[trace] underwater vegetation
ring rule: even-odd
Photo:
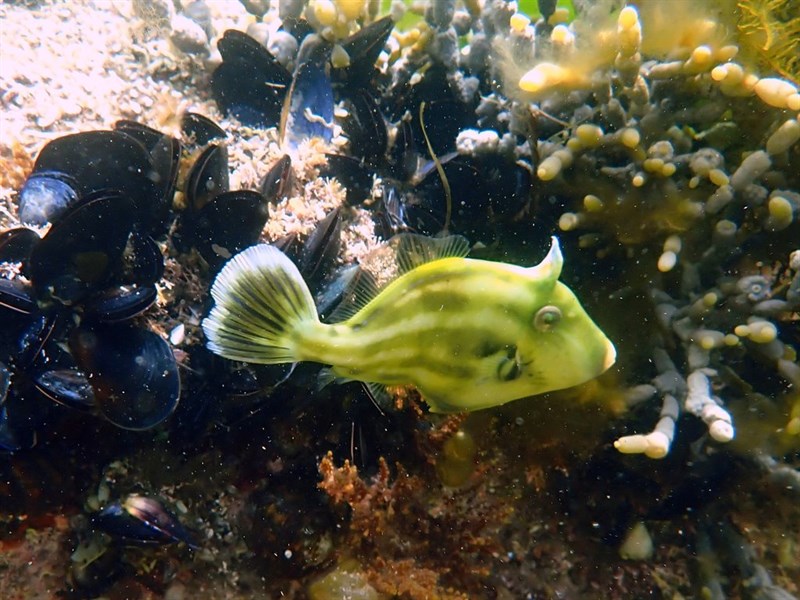
[[[172,36],[173,52],[206,56],[196,93],[210,102],[209,116],[187,111],[172,125],[123,121],[49,140],[31,163],[8,170],[22,175],[0,243],[0,576],[31,549],[53,543],[61,597],[526,598],[793,598],[800,592],[800,118],[793,2],[528,2],[440,0],[418,3],[330,0],[251,2],[248,32],[214,28],[212,3],[187,2],[173,19],[140,13],[151,36]],[[199,28],[196,45],[178,36],[177,16],[184,32]]]

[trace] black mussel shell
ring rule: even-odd
[[[11,376],[9,368],[0,360],[0,451],[11,452],[18,451],[21,447],[10,421],[6,404],[11,381]]]
[[[25,368],[33,364],[40,355],[45,345],[52,336],[58,321],[57,313],[49,313],[37,312],[33,316],[29,324],[18,338],[14,361],[16,368]]]
[[[302,18],[297,18],[290,16],[288,16],[282,20],[281,29],[287,32],[295,38],[299,44],[309,35],[313,34],[315,31],[306,19]]]
[[[70,557],[70,567],[67,577],[70,587],[83,592],[83,595],[93,597],[102,596],[106,590],[121,574],[125,564],[122,557],[122,548],[117,544],[110,543],[104,536],[97,534],[80,543]]]
[[[260,193],[248,190],[239,190],[218,195],[194,215],[190,225],[193,244],[210,264],[215,265],[257,242],[259,236],[268,218],[268,203]]]
[[[133,430],[145,430],[156,426],[168,417],[178,404],[180,393],[180,381],[176,363],[171,348],[162,338],[151,332],[124,325],[98,325],[93,327],[82,326],[74,330],[70,336],[69,347],[78,366],[86,375],[93,389],[97,408],[104,417],[121,428]]]
[[[329,64],[331,45],[315,37],[307,37],[300,49],[299,60],[282,112],[281,121],[281,142],[289,149],[296,148],[302,141],[315,137],[320,138],[327,142],[331,141],[333,134],[333,116],[334,110],[333,91],[329,73]]]
[[[341,247],[342,220],[340,208],[336,208],[319,222],[306,241],[301,250],[298,266],[306,281],[312,289],[328,276]]]
[[[164,186],[162,171],[154,165],[148,149],[134,137],[122,131],[110,131],[98,130],[63,136],[48,143],[41,151],[36,160],[33,172],[55,171],[69,174],[77,183],[79,197],[83,198],[97,190],[113,189],[130,198],[136,208],[135,219],[149,227],[163,220],[169,207],[163,194]]]
[[[157,130],[141,123],[133,120],[122,119],[115,122],[113,126],[114,130],[123,132],[136,139],[149,151],[154,147],[159,144],[164,137],[170,137]]]
[[[83,411],[88,411],[93,409],[95,405],[94,393],[88,380],[82,372],[72,369],[53,369],[38,374],[34,379],[34,384],[37,390],[45,396],[58,404]]]
[[[382,181],[381,190],[380,201],[372,206],[373,218],[376,225],[376,233],[384,239],[388,239],[398,233],[407,229],[405,207],[402,195],[397,183],[389,179]]]
[[[19,451],[22,447],[21,443],[18,440],[17,435],[13,428],[8,413],[8,408],[4,405],[0,405],[0,452],[6,452],[11,453]]]
[[[181,130],[185,139],[184,141],[189,143],[194,146],[201,147],[215,140],[223,140],[227,138],[227,134],[222,128],[209,118],[201,114],[192,112],[185,112],[181,118]]]
[[[389,152],[390,160],[390,172],[393,177],[401,181],[406,181],[410,179],[416,171],[418,162],[418,154],[416,150],[413,127],[408,120],[402,120],[398,126],[394,142]]]
[[[191,209],[198,210],[203,208],[215,195],[229,191],[229,180],[227,148],[221,144],[211,144],[203,150],[193,165],[187,177],[186,186],[186,195]]]
[[[16,312],[24,314],[31,314],[36,308],[36,303],[30,287],[16,280],[9,280],[4,278],[0,278],[0,307]]]
[[[20,222],[40,227],[50,223],[55,223],[69,208],[77,203],[79,197],[77,181],[71,176],[63,172],[47,170],[41,170],[32,172],[19,192],[18,202]]]
[[[327,164],[320,169],[320,177],[335,177],[346,190],[346,203],[351,206],[357,206],[371,197],[374,176],[372,171],[363,160],[353,157],[337,154],[326,154]]]
[[[0,277],[0,325],[0,357],[14,360],[20,349],[19,341],[21,336],[31,327],[35,317],[39,312],[30,287],[22,284],[17,280],[11,281]]]
[[[8,393],[10,386],[11,380],[11,376],[10,371],[6,364],[0,361],[0,406],[3,406],[5,404]]]
[[[153,238],[135,230],[130,236],[128,245],[123,255],[123,269],[122,282],[143,286],[153,284],[160,280],[164,272],[164,258],[158,245]]]
[[[270,243],[280,250],[295,262],[297,261],[300,249],[300,243],[298,233],[292,232]]]
[[[361,269],[358,265],[346,265],[338,269],[329,278],[329,282],[325,284],[319,292],[315,294],[315,301],[320,318],[323,319],[330,316],[338,305],[344,300],[346,291],[350,288],[355,277],[357,277]]]
[[[351,155],[361,158],[370,164],[376,164],[384,159],[388,145],[388,135],[386,123],[377,103],[370,93],[365,90],[355,90],[350,96],[350,101],[346,104],[349,114],[343,125],[344,134],[349,140],[349,151]]]
[[[513,220],[526,212],[531,202],[533,193],[533,182],[532,167],[523,163],[513,163],[500,157],[496,157],[480,165],[482,172],[486,173],[487,192],[492,211],[496,218],[506,221]]]
[[[284,98],[292,79],[291,74],[279,63],[275,57],[253,38],[237,30],[228,30],[218,42],[218,48],[224,61],[215,70],[211,79],[212,92],[220,108],[227,114],[232,115],[248,126],[264,127],[275,126],[279,121]]]
[[[426,157],[430,156],[420,123],[420,105],[425,102],[423,119],[427,136],[435,153],[440,157],[453,150],[457,136],[463,129],[477,126],[477,118],[475,112],[478,100],[478,94],[466,99],[446,68],[440,64],[435,64],[426,71],[421,82],[416,85],[407,87],[407,93],[399,93],[389,96],[389,105],[385,107],[390,121],[400,120],[407,112],[412,115],[411,124],[417,152]]]
[[[106,283],[122,254],[134,223],[135,208],[131,200],[115,191],[106,190],[89,195],[61,219],[34,248],[29,261],[29,273],[39,298],[53,297],[65,304],[72,304]]]
[[[293,173],[291,159],[289,155],[285,154],[272,165],[263,180],[260,189],[261,193],[268,202],[277,203],[281,201],[288,195],[292,183]]]
[[[448,230],[468,234],[476,228],[485,228],[490,218],[490,191],[486,189],[483,173],[468,160],[454,153],[440,157],[440,163],[449,185],[452,205],[451,221]],[[445,226],[447,207],[447,197],[441,177],[434,163],[430,161],[420,169],[413,189],[404,195],[404,215],[407,225],[411,230],[428,235],[435,235],[443,230]]]
[[[0,234],[0,262],[18,263],[27,261],[35,245],[39,242],[40,238],[36,232],[28,228],[20,227],[7,230]]]
[[[124,501],[111,503],[102,509],[92,517],[91,522],[97,528],[126,543],[146,545],[158,545],[182,542],[193,549],[199,548],[192,536],[180,522],[176,516],[165,508],[162,503],[155,499],[139,495],[130,495]]]
[[[162,199],[158,204],[163,211],[169,211],[177,182],[181,153],[181,146],[178,140],[157,130],[137,122],[128,120],[116,121],[114,126],[115,130],[124,132],[135,138],[148,150],[153,165],[158,175],[156,182],[160,187]],[[166,212],[163,213],[162,218],[166,216]]]
[[[154,285],[146,285],[144,286],[122,286],[105,290],[99,294],[84,301],[84,316],[89,319],[105,322],[117,322],[130,319],[148,309],[155,301],[157,297],[157,291]]]
[[[374,22],[358,31],[342,42],[342,46],[350,58],[350,65],[346,68],[336,70],[337,80],[347,82],[351,90],[362,85],[367,85],[376,72],[375,65],[395,25],[391,17],[387,16]]]

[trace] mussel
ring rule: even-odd
[[[52,298],[68,305],[75,303],[107,282],[126,245],[133,226],[136,210],[132,200],[118,192],[110,190],[103,190],[89,195],[59,220],[33,249],[29,263],[30,275],[37,294],[40,298]]]
[[[131,494],[122,501],[110,503],[92,517],[91,522],[97,528],[125,543],[137,545],[158,545],[182,542],[192,549],[199,548],[193,537],[173,513],[166,509],[160,501],[143,495]]]
[[[211,84],[213,95],[223,112],[234,116],[246,125],[267,127],[276,125],[279,121],[284,98],[292,79],[291,75],[275,58],[271,53],[254,39],[246,34],[235,30],[227,30],[218,42],[218,48],[223,59],[212,75]]]
[[[164,340],[154,333],[123,324],[98,324],[90,327],[83,325],[72,331],[69,341],[70,350],[77,364],[86,375],[94,393],[96,407],[103,416],[118,427],[133,430],[144,430],[154,427],[166,419],[174,410],[180,398],[180,381],[176,362],[170,347]]]
[[[330,59],[331,45],[315,36],[308,36],[300,49],[297,67],[287,94],[281,116],[280,138],[285,148],[291,150],[297,147],[302,141],[316,137],[330,143],[333,136],[334,99],[328,64]]]
[[[36,232],[30,229],[23,227],[20,227],[7,230],[0,234],[0,262],[19,263],[27,261],[34,247],[40,238]]]
[[[69,174],[56,171],[43,170],[31,173],[19,193],[18,204],[20,222],[40,227],[57,221],[69,208],[77,203],[79,197],[77,181]]]

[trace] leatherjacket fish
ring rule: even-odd
[[[319,320],[311,293],[294,263],[277,248],[266,244],[252,246],[232,258],[218,274],[211,289],[214,306],[202,324],[210,351],[232,360],[266,364],[312,361],[330,366],[334,376],[378,386],[414,385],[434,412],[466,411],[496,406],[521,398],[578,385],[603,373],[616,361],[615,347],[585,311],[572,291],[558,279],[564,264],[558,241],[554,236],[548,255],[540,264],[527,268],[504,263],[464,258],[470,247],[461,236],[433,238],[403,233],[389,241],[397,269],[396,277],[381,287],[370,277],[362,277],[351,294],[351,308],[340,322],[324,323]]]

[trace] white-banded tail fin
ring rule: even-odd
[[[318,320],[313,298],[298,269],[285,254],[273,246],[262,244],[248,248],[232,258],[217,276],[210,290],[215,304],[202,326],[207,339],[207,346],[213,352],[228,359],[254,363],[269,364],[297,361],[294,338],[300,324]]]

